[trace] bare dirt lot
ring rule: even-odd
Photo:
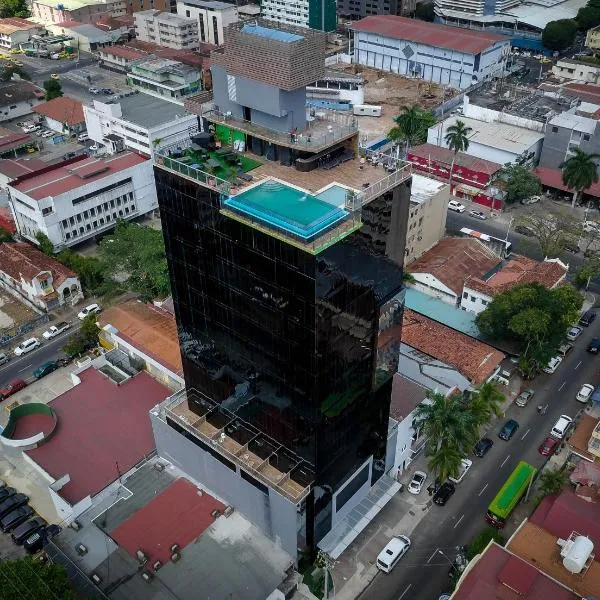
[[[19,301],[7,291],[0,289],[0,334],[10,334],[16,327],[33,319],[38,316],[34,311]]]

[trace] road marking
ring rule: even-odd
[[[501,469],[509,459],[510,457],[510,455],[508,455],[505,459],[500,466]]]
[[[398,600],[403,600],[401,599],[405,596],[412,586],[410,583],[401,595]]]
[[[487,487],[488,487],[488,483],[486,483],[484,487],[482,489],[478,495],[479,496],[481,496],[484,492]]]
[[[464,513],[455,524],[453,527],[454,528],[456,528],[460,523],[464,517]]]
[[[530,431],[530,429],[528,429],[524,434],[521,439],[522,440],[524,440],[526,436],[527,436]]]
[[[575,366],[575,370],[579,369],[578,368],[582,363],[582,361],[578,361],[580,362]]]
[[[32,366],[33,363],[31,363],[27,365],[18,371],[19,373],[26,370],[27,369]]]
[[[564,381],[559,388],[558,391],[560,391],[565,387],[566,383],[566,381]]]
[[[429,558],[427,562],[428,565],[432,559],[436,556],[438,550],[437,547]]]

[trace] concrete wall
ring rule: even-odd
[[[415,280],[414,282],[409,284],[409,286],[430,296],[438,298],[443,301],[454,305],[459,301],[454,291],[447,287],[438,279],[429,273],[411,273]]]
[[[241,478],[239,466],[234,471],[230,469],[169,425],[152,411],[150,416],[158,455],[172,463],[198,482],[225,500],[239,511],[258,527],[270,538],[277,542],[293,559],[297,561],[298,531],[297,506],[270,488],[267,494]]]
[[[32,114],[32,107],[44,101],[33,99],[29,100],[13,103],[15,104],[9,104],[0,108],[0,122]]]
[[[557,169],[570,156],[569,147],[576,147],[589,154],[600,152],[600,135],[598,135],[598,125],[596,125],[596,134],[585,134],[565,127],[554,125],[549,122],[546,126],[545,136],[540,159],[540,166]]]
[[[463,289],[463,293],[460,301],[460,305],[462,309],[478,314],[486,309],[488,304],[492,299],[491,297],[469,288],[465,286]]]
[[[409,465],[411,461],[412,447],[411,447],[414,430],[412,426],[414,415],[414,411],[398,423],[394,462],[394,467],[393,476],[397,474],[402,474]]]

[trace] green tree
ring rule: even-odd
[[[521,354],[519,366],[526,377],[531,377],[551,358],[564,339],[567,327],[577,319],[583,302],[583,296],[569,284],[550,290],[536,283],[517,286],[495,296],[486,309],[477,316],[476,323],[482,332],[494,339],[510,341],[516,345]]]
[[[13,235],[8,231],[7,230],[0,227],[0,243],[7,242],[13,242],[14,240]]]
[[[482,553],[492,539],[498,544],[503,546],[506,541],[503,535],[496,528],[488,527],[478,533],[467,546],[466,557],[468,560],[472,560],[476,556]]]
[[[113,235],[105,237],[100,244],[99,248],[101,258],[106,268],[131,289],[140,293],[149,298],[163,298],[170,293],[170,284],[167,263],[162,233],[152,228],[132,223],[121,221],[117,225]]]
[[[434,6],[433,2],[424,2],[416,5],[414,16],[418,19],[424,21],[433,22],[435,17]]]
[[[579,149],[575,149],[572,156],[563,162],[561,166],[563,183],[567,188],[575,190],[572,201],[572,206],[575,206],[576,201],[582,194],[586,190],[599,180],[597,165],[595,161],[600,159],[600,154],[587,154]]]
[[[600,8],[592,6],[588,5],[579,9],[576,18],[579,30],[585,31],[596,26],[600,24]]]
[[[590,280],[600,276],[600,259],[594,258],[586,261],[575,270],[573,276],[573,284],[580,289],[587,288]]]
[[[428,129],[436,123],[435,116],[431,112],[423,110],[417,104],[410,107],[404,105],[401,109],[401,114],[395,117],[394,120],[396,125],[389,131],[388,138],[393,141],[406,141],[406,152],[408,152],[409,147],[426,141]]]
[[[453,155],[450,173],[450,183],[452,183],[453,169],[458,152],[467,152],[469,145],[468,135],[472,132],[472,128],[465,125],[464,121],[458,120],[454,124],[449,126],[446,131],[445,141],[449,149],[453,151]]]
[[[577,29],[577,22],[571,19],[563,19],[549,22],[545,27],[542,33],[542,41],[544,46],[549,49],[555,51],[563,50],[573,43]]]
[[[76,596],[63,566],[48,562],[41,562],[30,557],[26,557],[15,560],[3,560],[0,564],[0,598],[35,598],[35,600],[75,600]]]
[[[505,189],[507,194],[506,203],[514,203],[532,196],[541,194],[542,189],[539,179],[527,168],[521,165],[509,163],[502,168],[495,180]]]
[[[540,246],[541,251],[544,257],[557,257],[568,246],[573,246],[582,233],[580,224],[574,217],[572,212],[565,210],[556,210],[550,211],[542,206],[542,210],[538,210],[522,216],[518,221],[518,223],[527,227],[531,230],[532,236],[536,239]]]
[[[27,0],[0,0],[0,17],[3,18],[13,17],[26,18],[30,16]]]
[[[501,406],[506,399],[505,395],[491,382],[484,382],[477,387],[474,393],[470,394],[468,408],[478,426],[482,426],[490,422],[492,418],[497,417],[502,415]]]
[[[18,75],[22,79],[27,80],[31,79],[29,75],[23,68],[13,64],[5,63],[0,73],[0,82],[7,82],[11,80],[14,74]]]
[[[49,79],[43,82],[43,86],[46,91],[45,100],[48,101],[53,99],[59,97],[63,96],[61,85],[59,81],[54,79]]]
[[[39,249],[45,254],[49,256],[54,256],[54,246],[50,239],[47,236],[47,235],[40,231],[38,231],[35,236],[39,246]]]
[[[95,314],[90,314],[83,319],[79,330],[69,341],[63,348],[64,352],[70,357],[80,355],[86,351],[97,346],[99,342],[99,334],[100,330],[97,324],[97,318]]]
[[[568,483],[567,473],[564,468],[559,468],[555,469],[546,469],[542,471],[539,477],[539,491],[538,500],[540,500],[547,496],[558,494]]]

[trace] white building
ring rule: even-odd
[[[136,38],[141,41],[154,43],[165,47],[192,51],[198,49],[199,44],[198,21],[193,18],[152,9],[143,11],[135,12],[133,16],[135,23]]]
[[[113,101],[93,100],[93,106],[84,106],[84,114],[88,134],[91,139],[100,144],[107,145],[107,136],[111,135],[121,137],[124,146],[150,156],[155,146],[159,145],[161,140],[170,143],[189,137],[189,128],[198,128],[198,115],[188,114],[182,106],[148,95],[139,93]]]
[[[59,23],[71,21],[76,21],[80,23],[93,24],[94,20],[99,13],[107,13],[114,17],[121,16],[126,14],[126,4],[125,0],[71,0],[62,3],[55,0],[32,0],[31,5],[32,20],[37,23],[49,25]]]
[[[214,0],[177,0],[177,14],[186,17],[190,17],[196,19],[198,23],[198,33],[200,42],[218,45],[222,45],[224,38],[223,29],[230,24],[238,21],[238,11],[236,5]]]
[[[1,84],[0,89],[0,122],[6,121],[27,115],[29,115],[33,112],[33,108],[44,101],[44,92],[27,81],[9,81]]]
[[[354,62],[363,65],[390,72],[431,81],[461,89],[465,89],[478,82],[488,80],[503,73],[510,50],[510,39],[502,35],[473,31],[391,15],[368,16],[352,26],[354,33]]]
[[[25,19],[13,17],[0,19],[0,47],[4,49],[19,48],[21,44],[27,44],[31,39],[31,35],[44,35],[44,27]]]
[[[552,73],[562,81],[567,81],[598,84],[600,77],[600,66],[572,59],[560,59],[552,67]]]
[[[344,72],[327,69],[324,76],[322,78],[306,88],[307,98],[314,104],[323,103],[324,108],[328,108],[328,103],[347,103],[355,106],[364,104],[364,86],[365,82],[362,76]]]
[[[51,240],[56,249],[74,245],[93,237],[113,227],[118,219],[133,219],[156,209],[158,205],[151,160],[133,152],[126,152],[106,158],[87,158],[65,161],[42,173],[33,172],[15,179],[8,187],[11,207],[18,232],[35,243],[35,234],[41,231]]]

